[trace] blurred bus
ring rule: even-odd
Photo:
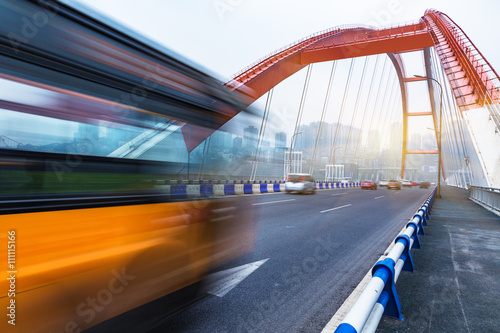
[[[0,245],[0,267],[4,275],[0,281],[0,332],[78,332],[91,328],[107,331],[139,331],[147,328],[147,317],[136,315],[122,322],[113,319],[169,296],[183,297],[182,291],[193,291],[212,268],[251,251],[254,238],[252,209],[242,200],[215,199],[201,196],[188,197],[176,180],[190,168],[189,155],[208,135],[246,108],[245,96],[237,96],[224,88],[222,83],[179,56],[84,7],[71,5],[66,1],[3,0],[0,4]],[[164,308],[160,312],[165,315],[172,309]]]

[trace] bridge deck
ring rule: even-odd
[[[451,187],[442,187],[442,199],[436,199],[429,224],[425,229],[425,236],[421,236],[422,249],[412,251],[415,268],[415,273],[402,272],[396,286],[400,299],[404,321],[383,317],[377,331],[382,332],[404,331],[415,332],[497,332],[500,325],[498,314],[500,307],[500,237],[500,218],[469,200],[467,191]]]

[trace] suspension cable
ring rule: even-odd
[[[450,101],[449,102],[449,98],[448,90],[441,92],[446,97],[444,105],[444,111],[442,116],[446,117],[447,111],[446,113],[447,108],[449,111],[449,123],[445,122],[445,125],[448,129],[448,138],[451,151],[452,158],[456,169],[463,170],[463,166],[461,156],[459,144],[461,144],[462,148],[463,154],[465,154],[465,144],[462,136],[460,132],[460,140],[458,137],[454,119]],[[447,87],[443,76],[443,72],[438,70],[437,62],[433,58],[431,52],[431,62],[438,77],[441,76],[442,86]],[[452,142],[455,141],[457,156],[454,156],[455,148]],[[461,174],[462,181],[466,183],[465,179],[463,179],[464,175]],[[457,124],[458,122],[460,127],[460,119],[457,119]],[[454,139],[451,136],[453,133]],[[441,131],[441,135],[443,134]]]
[[[468,163],[469,158],[469,154],[468,149],[465,138],[465,132],[463,124],[463,118],[456,104],[456,100],[452,97],[450,99],[450,90],[447,90],[446,98],[450,109],[450,114],[454,114],[456,121],[460,138],[460,144],[461,142],[463,156],[467,167],[466,166],[467,173],[468,171],[470,181],[474,180],[474,176],[470,167],[470,163]],[[434,61],[436,65],[434,65],[440,69],[438,72],[440,73],[443,82],[447,82],[445,77],[444,70],[442,66],[437,66],[438,61]],[[464,174],[464,183],[467,184],[467,182]],[[432,56],[436,57],[434,53],[431,53]]]
[[[331,89],[336,70],[336,61],[332,61],[332,67],[329,80],[326,94],[324,102],[321,116],[315,143],[312,159],[310,170],[309,174],[313,175],[315,164],[316,157],[321,136],[323,128],[326,112],[328,105],[331,93]]]
[[[358,133],[358,137],[356,141],[356,146],[354,156],[354,161],[356,161],[359,147],[360,145],[362,132],[363,130],[363,126],[365,121],[369,103],[372,95],[374,80],[375,82],[376,73],[380,57],[379,53],[376,57],[373,73],[371,81],[368,92],[368,95],[365,104],[365,106],[361,122],[360,128],[360,132]]]
[[[269,116],[271,103],[274,91],[274,86],[267,94],[266,102],[258,137],[257,145],[255,153],[254,160],[252,167],[252,170],[250,178],[251,181],[255,181],[257,170],[259,160],[258,156],[259,156],[260,149],[265,133],[267,122]]]
[[[373,121],[376,117],[375,112],[377,108],[378,102],[381,95],[382,84],[379,84],[379,86],[375,100],[374,106],[372,111],[372,116],[370,120],[370,124],[368,130],[367,136],[369,136],[372,129]],[[381,83],[382,83],[384,76],[386,68],[388,56],[384,60],[384,64],[382,72],[380,79]],[[367,149],[369,144],[368,142],[364,149],[362,156],[362,160],[364,160],[367,152]],[[374,139],[372,142],[373,143]]]
[[[365,60],[362,72],[362,74],[356,99],[353,111],[347,139],[345,146],[343,160],[346,161],[347,154],[351,137],[352,130],[354,123],[355,118],[357,111],[361,93],[363,89],[364,82],[368,61],[368,57],[365,57]]]
[[[334,138],[332,143],[331,150],[329,158],[329,162],[328,164],[332,165],[332,160],[334,153],[335,145],[338,133],[339,128],[341,123],[343,112],[345,105],[346,97],[348,93],[352,76],[351,74],[352,72],[355,61],[356,58],[351,58],[351,61],[346,84],[339,114],[338,120],[336,125],[336,129],[334,134]]]
[[[209,149],[211,141],[212,135],[211,135],[206,139],[205,139],[202,157],[202,159],[199,170],[198,175],[198,179],[196,180],[201,180],[204,174],[205,167],[206,161],[206,154]]]
[[[289,160],[290,166],[290,171],[292,167],[292,157],[293,159],[292,153],[294,144],[296,139],[295,138],[298,129],[301,123],[302,115],[309,84],[313,64],[309,64],[308,67],[305,80],[301,98],[299,106],[299,108],[295,125],[294,130],[292,137],[290,149],[290,156]]]

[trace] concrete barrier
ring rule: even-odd
[[[244,193],[244,184],[235,184],[234,186],[235,190],[235,194],[238,195],[243,195]]]
[[[202,197],[209,197],[213,196],[213,185],[211,184],[201,184],[200,187],[200,193]]]
[[[200,184],[189,184],[187,185],[186,186],[186,193],[188,198],[195,198],[201,196]]]
[[[216,196],[223,196],[225,195],[224,188],[224,184],[214,184],[213,187],[213,195]]]
[[[186,185],[176,184],[178,185],[171,185],[170,190],[170,194],[173,199],[186,199],[187,197],[186,189]]]
[[[235,185],[233,184],[225,184],[224,187],[224,195],[235,195]]]
[[[253,194],[253,184],[244,184],[244,194]]]

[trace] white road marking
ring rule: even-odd
[[[323,213],[339,209],[344,208],[352,205],[350,204],[349,204],[342,206],[333,208],[319,212],[322,213]]]
[[[342,195],[348,193],[346,192],[343,193],[333,194],[330,195],[335,196]]]
[[[381,195],[383,196],[376,197],[374,198],[375,200],[378,199],[385,197],[385,195]]]
[[[207,294],[208,293],[215,296],[222,297],[224,296],[269,259],[269,258],[266,259],[247,264],[222,271],[211,274],[207,277],[209,282]]]
[[[286,200],[273,201],[269,202],[255,203],[252,205],[261,205],[268,204],[277,203],[290,201],[294,201],[296,199],[288,199]]]

